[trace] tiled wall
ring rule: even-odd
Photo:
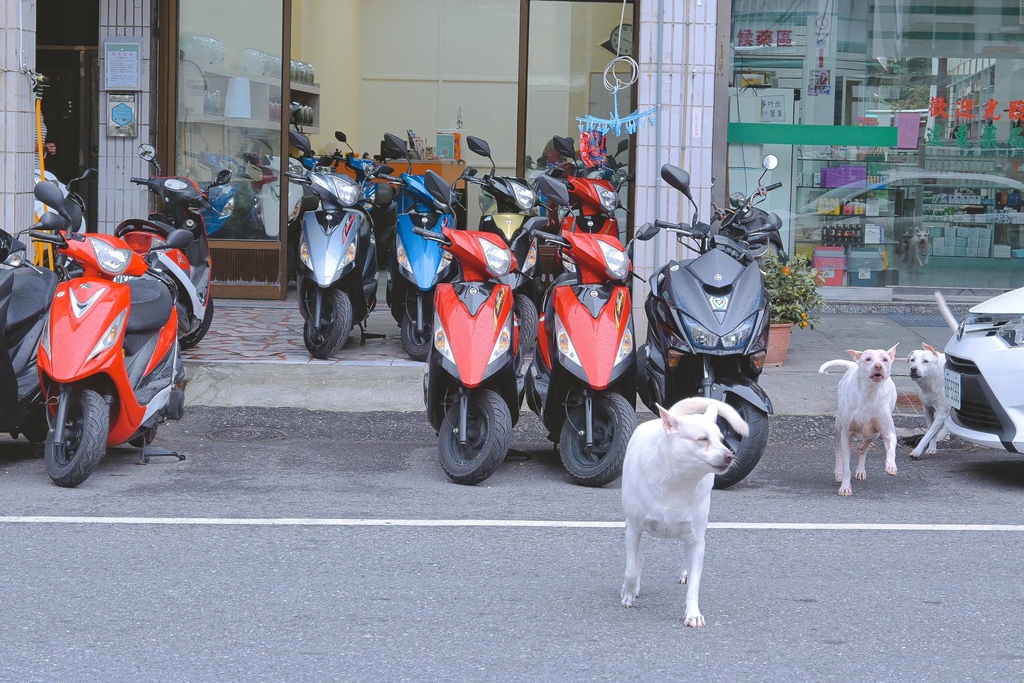
[[[715,51],[717,30],[718,0],[642,0],[638,49],[640,70],[639,91],[639,110],[657,107],[656,125],[639,128],[637,139],[637,172],[635,226],[657,219],[675,222],[690,222],[694,210],[681,194],[660,180],[660,167],[667,162],[680,167],[690,173],[692,193],[699,206],[702,219],[706,221],[710,214]],[[648,243],[637,242],[634,262],[637,272],[646,279],[656,267],[684,253],[674,236],[663,233]],[[634,307],[638,336],[643,339],[643,299],[649,289],[639,280],[634,287]]]
[[[143,142],[156,143],[151,134],[151,120],[153,100],[149,91],[141,92],[138,113],[138,138],[107,137],[107,92],[100,90],[99,172],[98,187],[99,204],[97,208],[98,228],[101,232],[112,232],[118,223],[125,218],[148,215],[149,199],[147,190],[131,184],[128,179],[133,176],[149,177],[151,166],[136,155],[137,146]],[[151,21],[152,9],[150,0],[100,0],[100,62],[101,86],[104,67],[103,40],[108,37],[139,37],[142,42],[142,82],[144,86],[150,82],[151,68]]]
[[[0,226],[11,233],[27,228],[33,223],[33,170],[36,166],[35,143],[34,102],[31,77],[22,71],[22,66],[29,70],[35,68],[35,3],[30,0],[4,0],[0,14],[0,142]]]

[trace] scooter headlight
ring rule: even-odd
[[[453,364],[455,363],[455,359],[439,316],[435,314],[433,333],[434,348]]]
[[[598,242],[604,257],[608,275],[613,279],[622,280],[627,276],[629,268],[629,263],[625,251],[612,244],[599,240]]]
[[[536,242],[533,242],[530,247],[526,257],[525,262],[522,267],[523,272],[528,274],[532,272],[536,265],[537,261],[538,251]]]
[[[98,263],[101,269],[110,274],[115,275],[121,274],[128,266],[132,253],[130,249],[119,249],[114,247],[99,239],[89,239]]]
[[[566,329],[559,318],[555,316],[555,335],[556,345],[559,355],[564,359],[569,361],[578,366],[582,367],[580,360]]]
[[[400,237],[396,237],[396,257],[400,267],[409,273],[413,272],[404,247]]]
[[[620,343],[613,366],[616,366],[627,358],[629,358],[634,348],[633,341],[631,318],[630,320],[630,324],[627,325]]]
[[[612,190],[601,186],[597,186],[597,193],[601,204],[605,211],[610,212],[614,211],[618,206],[618,195]]]
[[[754,328],[755,316],[751,316],[729,333],[721,337],[721,343],[723,348],[728,349],[738,349],[742,348],[748,343]]]
[[[720,338],[692,319],[686,316],[682,316],[682,320],[685,331],[692,345],[697,348],[709,350],[717,347],[719,343]]]
[[[511,270],[511,254],[508,248],[504,247],[499,247],[483,237],[478,237],[487,265],[487,269],[490,275],[496,278],[504,277]]]
[[[515,198],[517,204],[521,210],[526,211],[533,209],[537,202],[537,194],[530,188],[518,183],[510,182],[510,186],[513,191]]]
[[[126,317],[127,310],[123,310],[115,319],[108,329],[100,339],[90,353],[87,360],[91,360],[101,353],[111,348],[119,338],[122,326]],[[49,354],[47,349],[47,356]]]
[[[299,251],[299,256],[301,261],[304,265],[312,270],[313,267],[307,242],[304,234],[300,240]]]
[[[488,361],[488,365],[506,354],[512,343],[512,331],[511,324],[507,323],[503,328],[493,348]],[[511,323],[511,315],[508,322]]]

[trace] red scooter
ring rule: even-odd
[[[600,167],[590,169],[579,163],[573,139],[554,135],[552,145],[559,154],[572,160],[573,168],[569,170],[570,175],[565,179],[570,200],[569,209],[575,208],[575,213],[571,210],[562,217],[561,229],[606,235],[619,239],[619,227],[616,211],[621,205],[617,190],[632,177],[621,165]],[[581,173],[586,169],[586,175],[576,175],[571,173]],[[618,154],[626,148],[620,147]],[[614,156],[609,160],[614,162]]]
[[[429,420],[439,435],[440,462],[446,474],[457,483],[471,485],[483,481],[497,470],[507,454],[511,430],[519,418],[522,397],[518,327],[514,313],[513,289],[500,281],[517,267],[515,257],[501,237],[491,233],[443,228],[440,233],[415,227],[411,231],[425,239],[440,243],[458,265],[459,272],[454,281],[437,284],[434,296],[434,323],[424,382],[424,398]],[[424,184],[440,210],[451,212],[453,201],[451,189],[440,176],[428,169]],[[533,218],[541,224],[544,218]]]
[[[628,283],[632,273],[630,257],[632,243],[625,249],[615,236],[562,229],[561,234],[537,233],[538,238],[557,246],[568,271],[556,279],[546,293],[538,327],[537,350],[526,377],[527,404],[542,419],[552,441],[558,442],[562,462],[576,483],[587,486],[602,486],[620,477],[627,443],[636,425],[636,369],[631,298]],[[546,175],[539,179],[542,193],[550,203],[564,207],[570,199],[564,185]],[[637,234],[637,239],[646,240],[658,233],[654,226]]]
[[[176,338],[177,314],[174,305],[175,284],[115,236],[76,233],[67,229],[71,219],[59,189],[48,183],[39,183],[35,189],[36,198],[58,211],[60,225],[41,224],[46,231],[31,230],[32,238],[55,245],[60,253],[82,268],[82,275],[59,283],[39,343],[39,375],[51,425],[43,453],[49,477],[59,486],[73,487],[87,480],[109,447],[128,442],[141,449],[144,463],[153,455],[184,456],[150,447],[160,421],[183,417],[185,393],[175,386],[185,377]],[[174,230],[167,235],[166,243],[154,249],[185,249],[193,238],[188,230]]]

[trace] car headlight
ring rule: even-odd
[[[556,347],[560,356],[578,366],[582,367],[581,363],[566,329],[558,317],[556,315],[555,320],[555,333]]]
[[[706,328],[687,316],[682,316],[682,320],[685,331],[693,346],[702,349],[713,349],[717,347],[719,343],[719,337],[708,330]]]
[[[633,350],[633,337],[631,329],[632,325],[628,323],[619,346],[613,366],[617,366],[621,362],[629,357]]]
[[[299,251],[299,256],[302,263],[311,269],[313,268],[308,246],[308,245],[304,235],[300,240]]]
[[[100,239],[89,239],[90,243],[92,247],[98,263],[101,269],[110,274],[117,275],[123,272],[129,264],[132,253],[130,249],[120,249],[113,247]]]
[[[502,277],[508,273],[511,267],[511,253],[507,247],[499,247],[483,237],[477,238],[483,252],[487,265],[487,269],[490,275],[496,278]]]
[[[621,280],[627,277],[629,265],[625,252],[614,245],[598,239],[598,244],[600,247],[604,257],[608,274],[613,279]]]
[[[401,239],[402,238],[396,237],[396,257],[400,267],[409,273],[413,272]]]
[[[435,314],[434,321],[434,329],[433,334],[434,348],[453,364],[455,363],[455,359],[439,316]]]
[[[618,206],[618,195],[612,190],[601,186],[597,186],[597,193],[602,206],[607,212],[613,212]]]
[[[350,243],[348,248],[338,268],[346,266],[352,262],[355,258],[357,249],[355,241]]]
[[[127,315],[127,310],[123,310],[115,319],[108,329],[97,343],[89,355],[87,360],[91,360],[102,352],[111,348],[118,339],[120,334],[121,328]],[[49,355],[48,348],[47,355]]]
[[[506,323],[503,328],[496,341],[488,361],[488,365],[504,355],[508,350],[511,345],[512,337],[511,325]],[[510,315],[509,323],[512,321]]]
[[[747,344],[754,328],[754,322],[755,316],[751,316],[729,333],[721,337],[721,343],[724,349],[729,349],[742,348]]]
[[[525,186],[515,182],[509,182],[515,197],[516,202],[520,209],[524,211],[529,211],[536,205],[537,199],[536,193],[531,189]]]
[[[530,247],[522,267],[523,272],[530,274],[536,265],[538,252],[536,241]]]
[[[1011,346],[1024,346],[1024,319],[1019,318],[1009,322],[999,329],[998,336],[1004,341]]]

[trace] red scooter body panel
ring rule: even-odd
[[[599,187],[614,194],[615,190],[609,181],[602,179],[574,176],[567,179],[566,186],[571,202],[576,208],[576,213],[570,212],[562,218],[561,226],[562,230],[577,231],[577,222],[579,217],[586,216],[594,217],[600,228],[596,230],[583,230],[618,238],[618,222],[613,212],[608,212],[602,204],[598,192]]]
[[[480,231],[456,230],[447,227],[442,229],[442,234],[453,243],[445,248],[462,267],[462,279],[467,282],[484,282],[494,278],[486,269],[487,261],[480,243],[480,239],[484,239],[503,251],[509,250],[507,244],[497,235]],[[509,253],[511,257],[510,270],[515,269],[517,265],[514,254]]]
[[[624,286],[615,286],[609,299],[595,319],[587,308],[580,302],[572,286],[567,284],[555,287],[553,303],[555,314],[564,327],[574,348],[591,387],[598,390],[604,389],[609,385],[615,359],[626,331],[630,329],[631,299],[628,288]],[[558,348],[558,329],[556,325],[554,344]]]
[[[440,283],[435,290],[435,309],[447,336],[458,370],[460,383],[469,388],[477,387],[482,382],[492,352],[501,335],[506,333],[513,334],[510,324],[514,308],[514,300],[510,286],[505,284],[496,285],[488,298],[473,316],[458,297],[452,283]],[[517,339],[510,339],[510,344],[517,343]]]
[[[604,254],[598,242],[607,244],[624,253],[625,250],[617,237],[604,235],[578,232],[563,230],[562,235],[572,246],[566,251],[575,263],[583,284],[597,284],[609,281]]]
[[[546,315],[542,313],[539,315],[537,343],[536,347],[542,361],[546,369],[550,371],[552,367],[550,346],[547,342],[548,338]]]
[[[110,235],[98,234],[89,234],[83,238],[69,237],[63,232],[67,241],[67,247],[60,250],[82,266],[84,278],[99,278],[109,282],[115,275],[142,276],[147,272],[148,265],[144,259],[133,251],[119,238]],[[126,265],[119,273],[108,273],[99,267],[92,241],[103,242],[108,246],[119,251],[127,261]]]

